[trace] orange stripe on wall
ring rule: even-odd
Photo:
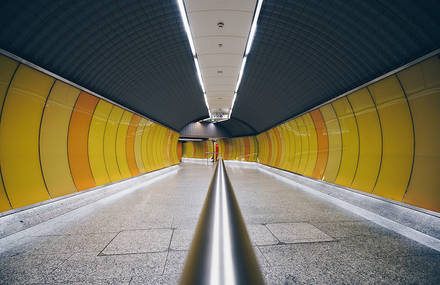
[[[322,179],[326,166],[328,158],[328,136],[326,126],[322,115],[319,109],[311,111],[310,114],[314,123],[318,139],[318,153],[316,165],[312,175],[313,178]]]
[[[179,161],[181,160],[182,156],[182,142],[179,141],[177,144],[177,152]]]
[[[70,169],[76,186],[78,190],[88,189],[96,186],[89,163],[88,154],[88,134],[92,116],[99,99],[91,95],[84,92],[81,92],[73,110],[69,126],[68,141],[68,150]]]
[[[135,136],[138,125],[141,119],[141,117],[135,114],[134,114],[131,119],[127,133],[126,144],[126,153],[128,165],[132,176],[135,176],[140,174],[140,173],[137,167],[134,150]]]

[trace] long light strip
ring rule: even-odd
[[[231,118],[232,111],[234,106],[238,91],[244,71],[245,66],[247,59],[247,55],[249,54],[253,42],[257,27],[257,24],[262,5],[263,1],[264,0],[258,0],[258,1],[254,17],[253,19],[251,28],[246,46],[245,52],[243,57],[241,66],[236,86],[234,91],[234,95],[231,107],[229,112],[229,116],[227,117]]]
[[[197,71],[197,76],[203,93],[206,106],[208,110],[209,116],[211,119],[211,115],[210,108],[208,102],[204,85],[200,67],[196,51],[195,50],[194,44],[190,27],[185,7],[184,2],[184,0],[177,0],[179,9],[184,26],[186,33],[190,46],[194,61],[195,66]]]

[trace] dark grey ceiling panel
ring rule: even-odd
[[[189,122],[208,116],[201,89],[198,82],[190,49],[175,0],[122,1],[102,0],[97,1],[81,0],[31,0],[2,0],[0,4],[0,47],[12,53],[67,79],[178,131]]]
[[[334,0],[330,1],[316,0],[264,0],[259,20],[257,31],[235,104],[232,117],[248,123],[260,132],[356,87],[428,53],[440,47],[440,1],[436,0],[415,1],[411,0],[349,0]]]
[[[231,118],[230,120],[220,122],[216,124],[219,128],[221,128],[225,129],[227,133],[229,133],[230,137],[235,137],[253,135],[257,134],[257,131],[252,127],[245,122],[241,121],[240,120],[235,118]]]

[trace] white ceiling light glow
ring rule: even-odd
[[[203,93],[206,106],[208,110],[209,116],[210,118],[211,114],[208,102],[201,72],[199,63],[195,49],[191,31],[186,11],[185,6],[183,0],[177,0],[179,9],[184,26],[188,40],[194,60],[195,67],[196,67],[198,79]]]
[[[193,41],[193,56],[197,71],[197,76],[204,94],[204,98],[210,114],[210,121],[217,122],[228,119],[240,84],[245,68],[246,61],[243,61],[251,49],[250,45],[257,29],[256,24],[261,5],[261,0],[177,0],[189,41]]]
[[[244,71],[247,59],[247,55],[248,55],[251,49],[252,43],[253,42],[257,27],[258,18],[260,13],[263,1],[264,0],[258,0],[257,6],[255,12],[248,38],[245,51],[244,54],[241,65],[236,86],[234,91],[234,95],[233,99],[229,113],[229,118],[231,118],[231,116],[234,105],[242,78]]]

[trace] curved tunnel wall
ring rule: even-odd
[[[187,158],[196,158],[203,159],[208,157],[208,152],[213,152],[213,145],[212,141],[207,140],[205,141],[183,142],[182,147],[182,157]],[[213,155],[209,155],[210,157]]]
[[[0,212],[24,206],[131,177],[179,163],[177,148],[178,133],[80,90],[28,66],[4,56],[0,55],[0,167],[1,171],[0,192]]]
[[[437,55],[359,90],[273,128],[256,136],[258,141],[258,159],[260,163],[329,182],[431,210],[440,212],[440,127],[440,59]],[[229,152],[238,152],[227,159],[238,159],[244,155],[243,148],[229,144]]]
[[[227,139],[219,140],[218,142],[219,148],[219,152],[224,160],[228,160],[251,161],[256,161],[258,154],[258,144],[257,140],[255,136],[251,136],[249,137],[243,137]]]

